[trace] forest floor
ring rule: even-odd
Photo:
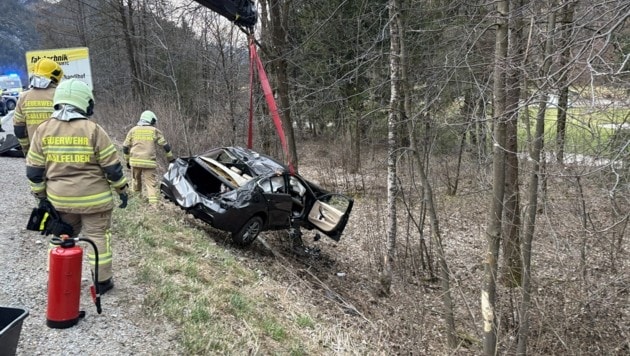
[[[457,194],[453,196],[445,194],[447,160],[436,159],[436,173],[432,181],[438,213],[442,241],[450,271],[456,331],[460,344],[456,349],[446,348],[443,293],[438,283],[438,265],[435,242],[431,240],[425,208],[415,186],[408,184],[401,187],[394,277],[388,295],[382,292],[380,281],[386,246],[386,190],[383,151],[368,151],[360,174],[343,173],[343,152],[323,149],[317,144],[306,148],[300,164],[300,174],[326,187],[334,187],[355,197],[355,205],[342,239],[337,243],[325,237],[315,242],[313,232],[305,232],[305,243],[322,251],[317,257],[295,257],[284,232],[267,232],[247,250],[232,250],[253,270],[262,270],[275,280],[290,286],[294,293],[309,301],[317,318],[332,321],[344,336],[334,354],[370,354],[481,355],[483,338],[480,301],[486,246],[485,231],[491,190],[489,168],[464,164]],[[630,190],[628,184],[615,184],[614,174],[606,176],[588,174],[594,167],[566,166],[557,171],[549,170],[547,193],[539,206],[532,256],[532,306],[530,324],[529,350],[532,355],[561,354],[583,355],[598,354],[626,354],[630,349],[630,270],[628,222]],[[516,346],[516,329],[519,324],[520,288],[506,288],[501,282],[497,291],[497,313],[500,354],[513,353]],[[217,235],[217,243],[231,245],[225,236]],[[407,172],[400,172],[403,181],[413,181]],[[501,255],[499,263],[501,272],[504,260]],[[523,181],[528,179],[525,167]]]
[[[435,159],[432,183],[435,194],[441,237],[450,271],[456,329],[460,344],[456,349],[447,349],[442,291],[438,283],[438,263],[435,243],[431,240],[425,208],[414,184],[403,184],[399,199],[395,272],[390,293],[384,296],[379,285],[386,247],[386,200],[385,157],[382,151],[367,151],[360,174],[350,175],[341,171],[343,153],[314,147],[305,150],[314,154],[301,156],[301,174],[324,185],[342,187],[357,199],[341,242],[335,243],[324,237],[313,244],[321,249],[319,258],[297,258],[291,254],[285,236],[279,233],[266,233],[263,237],[285,257],[279,259],[244,259],[257,262],[251,268],[264,268],[278,279],[295,280],[304,284],[306,293],[322,312],[337,320],[377,353],[442,355],[447,354],[480,354],[482,349],[482,327],[480,299],[484,271],[483,258],[487,246],[485,233],[491,187],[489,169],[475,164],[464,164],[457,194],[452,196],[446,194],[447,169],[452,169],[454,158]],[[628,228],[630,209],[630,184],[618,175],[615,167],[568,165],[561,167],[549,167],[545,193],[540,198],[532,250],[532,300],[529,345],[530,354],[618,355],[630,353],[630,235]],[[508,288],[500,282],[497,291],[497,313],[500,354],[514,353],[516,330],[520,320],[518,310],[522,299],[520,288]],[[257,242],[244,256],[264,254],[266,247]],[[521,181],[528,181],[528,166],[523,162]],[[402,182],[415,181],[408,172],[401,170]],[[528,184],[521,183],[523,202]],[[502,274],[504,260],[501,253],[499,263]]]

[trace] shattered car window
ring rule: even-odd
[[[291,176],[289,180],[290,188],[292,193],[296,194],[301,197],[306,193],[306,189],[298,179],[293,176]]]
[[[281,176],[273,176],[275,177],[267,178],[262,180],[258,183],[265,193],[284,193],[284,178]]]

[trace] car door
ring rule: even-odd
[[[293,203],[291,197],[288,192],[284,175],[275,175],[263,179],[258,182],[259,187],[262,189],[264,198],[267,206],[268,222],[267,226],[271,229],[289,228],[290,224],[291,209]]]
[[[350,198],[340,194],[331,193],[318,197],[309,208],[307,219],[310,224],[334,240],[339,241],[348,220],[354,201]]]

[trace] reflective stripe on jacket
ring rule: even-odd
[[[89,214],[109,210],[114,207],[112,188],[119,190],[124,188],[127,183],[116,149],[106,132],[97,124],[86,119],[78,119],[67,121],[52,119],[41,124],[36,131],[26,160],[27,174],[32,190],[35,194],[45,192],[54,207],[63,212]]]
[[[20,94],[15,108],[13,122],[15,134],[24,152],[27,153],[32,138],[35,131],[40,124],[51,117],[53,110],[53,98],[56,87],[50,87],[43,89],[34,88]]]
[[[147,125],[140,125],[134,127],[129,131],[123,144],[123,150],[125,158],[130,166],[144,168],[157,168],[157,154],[156,145],[161,147],[166,151],[166,156],[169,161],[174,158],[169,145],[161,131],[153,126]]]

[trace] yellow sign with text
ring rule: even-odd
[[[62,67],[64,74],[62,80],[74,78],[83,81],[92,89],[92,77],[89,56],[89,49],[86,47],[79,47],[75,48],[54,49],[42,50],[35,50],[26,52],[26,61],[29,78],[32,75],[35,64],[40,58],[48,58],[56,62]]]

